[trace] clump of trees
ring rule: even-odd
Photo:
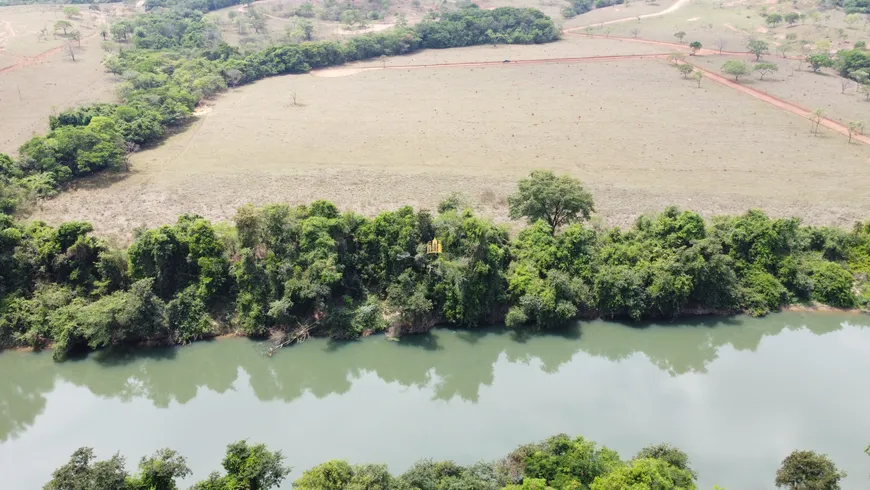
[[[594,0],[569,0],[570,5],[562,9],[562,15],[567,19],[583,14],[595,8],[602,8],[614,5],[619,5],[623,4],[625,0]]]
[[[378,490],[464,489],[485,490],[565,490],[583,488],[594,490],[652,490],[659,489],[696,490],[697,473],[691,468],[688,454],[668,444],[646,446],[630,459],[623,460],[616,451],[579,436],[573,438],[561,433],[541,441],[520,446],[500,460],[463,466],[451,461],[419,460],[401,475],[393,476],[383,464],[352,465],[343,460],[332,460],[306,470],[293,484],[293,488],[304,490],[338,490],[355,489]],[[84,489],[95,490],[173,490],[178,488],[178,480],[191,474],[185,458],[171,449],[163,449],[140,461],[137,472],[131,475],[125,468],[125,459],[118,453],[107,460],[97,461],[92,448],[80,448],[74,452],[68,463],[56,470],[44,488],[48,490]],[[281,485],[291,470],[280,451],[271,451],[263,445],[241,441],[229,444],[222,465],[225,474],[215,472],[192,486],[192,490],[269,490]],[[776,475],[775,486],[792,490],[819,489],[838,490],[844,474],[825,456],[809,451],[796,451],[786,457]]]
[[[868,306],[870,297],[865,278],[870,269],[870,224],[858,224],[850,233],[836,228],[803,227],[797,219],[772,219],[759,211],[706,221],[696,213],[670,208],[657,215],[640,217],[632,227],[621,229],[587,224],[594,210],[593,198],[578,180],[538,170],[519,183],[517,192],[508,198],[511,217],[527,219],[530,225],[511,240],[507,230],[475,215],[454,198],[444,202],[436,214],[405,207],[369,218],[338,210],[331,202],[316,201],[307,206],[276,205],[240,208],[232,226],[215,226],[197,215],[182,215],[174,225],[140,231],[125,251],[93,236],[89,223],[73,222],[54,227],[38,222],[24,224],[0,213],[0,347],[53,345],[54,358],[61,360],[74,352],[136,343],[182,344],[232,330],[253,337],[271,337],[278,348],[316,335],[348,340],[378,332],[400,335],[446,324],[469,328],[500,322],[517,329],[551,329],[579,318],[621,318],[635,320],[675,317],[696,311],[747,312],[759,316],[791,303],[814,302],[845,308]],[[33,161],[56,163],[45,175],[65,175],[93,161],[86,155],[69,156],[55,147],[34,147],[32,155],[56,155]],[[92,138],[96,154],[109,120],[106,116],[75,114],[91,121],[85,126],[61,126],[54,131],[87,131],[58,138]],[[16,170],[8,157],[0,156],[0,177]],[[426,243],[436,238],[443,244],[442,254],[427,254]],[[15,194],[0,202],[14,204]]]

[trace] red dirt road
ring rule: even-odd
[[[384,67],[369,67],[358,69],[362,71],[388,69],[392,70],[413,69],[456,68],[527,65],[551,63],[568,63],[601,62],[627,60],[656,59],[667,59],[671,54],[661,54],[623,55],[583,57],[549,58],[541,59],[513,60],[507,63],[498,61],[466,62],[392,66]],[[766,102],[780,109],[785,110],[803,118],[808,119],[812,111],[796,104],[740,84],[708,70],[701,68],[694,64],[682,61],[691,65],[697,70],[704,73],[705,78]],[[820,125],[845,136],[849,136],[848,126],[828,118],[822,118]],[[867,135],[853,134],[852,140],[870,145],[870,139]],[[321,70],[315,70],[314,73],[335,70],[334,67]],[[660,43],[656,41],[646,41],[656,44],[670,45],[672,43]]]
[[[812,111],[796,104],[757,90],[728,79],[720,75],[687,62],[697,70],[703,73],[706,78],[768,103],[782,109],[790,112],[808,120]],[[820,125],[848,137],[849,133],[848,126],[836,121],[826,118],[822,118]],[[861,142],[870,145],[870,139],[867,135],[853,134],[851,140]]]

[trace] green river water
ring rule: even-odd
[[[518,445],[561,432],[585,436],[619,451],[625,459],[646,444],[669,441],[687,452],[700,476],[700,489],[719,484],[729,490],[770,489],[781,459],[794,449],[811,449],[829,454],[849,475],[843,488],[870,488],[870,458],[862,452],[870,441],[870,318],[858,315],[782,313],[764,318],[711,319],[641,328],[606,322],[586,322],[561,334],[518,339],[501,330],[467,331],[441,330],[391,343],[379,335],[352,344],[311,340],[266,358],[263,344],[240,339],[205,342],[177,349],[152,350],[121,358],[92,355],[88,359],[56,364],[47,353],[0,352],[0,472],[3,489],[39,489],[78,446],[93,446],[102,459],[120,450],[132,470],[139,458],[161,447],[172,447],[187,457],[196,479],[218,469],[227,443],[244,438],[283,450],[294,470],[286,486],[307,468],[330,459],[346,459],[353,463],[385,463],[397,474],[420,458],[451,459],[463,463],[500,458]]]

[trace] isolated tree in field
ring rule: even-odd
[[[674,36],[678,39],[680,43],[682,43],[684,36],[685,38],[686,32],[682,31],[680,31],[674,34]]]
[[[585,32],[587,36],[591,37],[593,33],[593,27],[589,26],[588,26],[584,28],[584,32]]]
[[[693,55],[697,53],[702,47],[702,44],[698,41],[693,41],[693,42],[689,44],[689,46],[691,50],[691,54]]]
[[[792,46],[788,43],[784,43],[777,46],[777,50],[783,58],[787,58],[787,53],[791,50]]]
[[[721,37],[718,37],[715,45],[719,52],[721,55],[724,48],[727,44],[725,39]]]
[[[632,28],[630,31],[631,35],[632,33],[633,38],[637,38],[640,32],[640,29],[636,28]]]
[[[860,16],[856,13],[852,13],[845,16],[846,17],[842,20],[848,25],[849,28],[853,28],[854,24],[855,24],[861,20]]]
[[[789,41],[795,41],[797,38],[797,34],[795,33],[790,33],[786,34],[786,40]]]
[[[64,45],[64,51],[66,54],[73,62],[76,61],[75,54],[75,48],[72,42],[72,40],[68,40]]]
[[[692,73],[691,78],[697,82],[698,89],[699,88],[701,87],[701,82],[704,76],[702,71],[696,71]]]
[[[677,65],[679,71],[683,74],[684,78],[688,78],[689,75],[694,71],[694,67],[693,66],[686,63],[682,63],[682,64]]]
[[[754,66],[754,71],[758,72],[760,76],[759,80],[763,80],[764,75],[778,71],[778,65],[771,63],[759,63]]]
[[[811,113],[810,113],[808,117],[811,122],[811,134],[818,134],[818,128],[821,122],[824,118],[824,109],[817,109]]]
[[[38,36],[38,40],[48,40],[48,30],[45,26],[39,31]]]
[[[389,58],[385,55],[381,55],[379,58],[379,59],[382,63],[382,68],[384,69],[386,68],[386,64]]]
[[[80,31],[76,30],[72,31],[69,35],[69,39],[77,42],[77,46],[81,46],[81,40],[82,36]]]
[[[841,94],[844,94],[847,89],[851,86],[853,82],[849,79],[844,77],[840,78],[841,92]]]
[[[821,20],[821,16],[818,11],[813,11],[808,14],[808,17],[814,22],[812,23],[817,25],[820,24]]]
[[[300,19],[297,24],[299,30],[302,38],[307,41],[312,41],[315,28],[313,22],[307,19]]]
[[[604,28],[604,32],[606,37],[609,38],[609,37],[613,30],[613,28],[612,26],[608,26]]]
[[[734,77],[735,81],[739,81],[739,78],[749,73],[748,65],[743,61],[733,60],[729,60],[723,64],[721,69],[725,73]]]
[[[826,53],[817,53],[807,57],[807,62],[815,73],[819,72],[821,68],[828,67],[832,67],[834,63],[833,59]]]
[[[781,14],[777,13],[773,13],[773,14],[768,15],[766,19],[766,23],[770,26],[774,27],[783,21],[783,17]]]
[[[797,22],[800,18],[800,14],[795,12],[790,12],[786,14],[785,14],[783,18],[789,25],[793,25],[797,23]]]
[[[812,451],[794,451],[784,459],[776,475],[775,484],[778,488],[784,487],[788,490],[840,490],[840,480],[845,477],[846,473],[838,469],[832,461],[825,455],[818,454]]]
[[[54,33],[57,33],[58,30],[62,31],[64,36],[66,36],[68,32],[72,27],[71,23],[65,20],[58,20],[54,25]]]
[[[864,121],[853,121],[848,124],[849,139],[848,142],[851,143],[852,137],[855,134],[863,134],[864,125]]]
[[[764,54],[769,54],[769,46],[767,42],[760,40],[750,40],[747,46],[748,51],[752,54],[756,56],[756,61],[759,61]]]
[[[69,19],[75,18],[80,16],[80,12],[79,8],[71,6],[68,6],[63,8],[63,12],[65,16]]]
[[[559,226],[589,218],[594,209],[593,200],[591,194],[585,190],[580,181],[567,175],[557,176],[548,170],[537,170],[532,172],[528,178],[523,179],[518,182],[518,190],[508,198],[509,214],[512,219],[526,217],[531,224],[543,218],[551,228],[554,233]]]

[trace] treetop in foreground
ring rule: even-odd
[[[689,458],[683,451],[665,443],[645,447],[631,460],[622,460],[617,452],[580,436],[573,438],[561,433],[539,442],[522,445],[496,462],[480,462],[466,466],[450,461],[419,460],[401,475],[395,476],[382,464],[353,465],[343,460],[332,460],[306,470],[293,483],[293,488],[301,490],[448,490],[452,489],[495,490],[696,490],[697,475],[689,469]],[[81,448],[74,452],[69,462],[55,471],[44,490],[175,490],[179,488],[177,480],[191,475],[184,458],[171,449],[163,449],[140,462],[138,472],[132,475],[127,472],[124,459],[119,453],[104,461],[97,461],[91,448]],[[263,445],[240,441],[229,445],[223,463],[224,475],[215,472],[192,486],[191,490],[269,490],[281,485],[291,471],[280,451],[271,451]],[[791,490],[840,490],[839,482],[845,475],[828,459],[810,451],[795,451],[785,459],[776,476],[776,485]]]

